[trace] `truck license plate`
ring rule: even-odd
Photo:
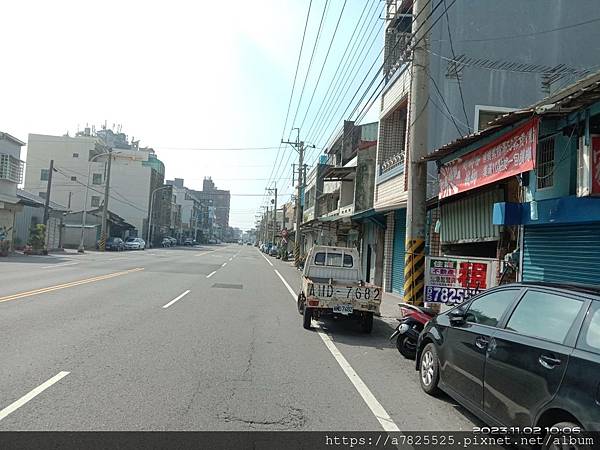
[[[339,313],[344,315],[348,315],[353,313],[353,306],[351,305],[336,305],[332,308],[334,313]]]

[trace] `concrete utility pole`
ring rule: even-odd
[[[102,218],[101,229],[101,234],[99,246],[99,251],[105,251],[105,246],[106,242],[108,210],[108,202],[110,190],[110,176],[111,172],[112,150],[110,147],[108,150],[108,159],[106,180],[105,187],[105,192]]]
[[[49,218],[49,205],[51,193],[52,179],[54,168],[54,161],[50,159],[48,179],[47,182],[47,187],[44,206],[43,223],[46,229]]]
[[[275,186],[273,189],[269,188],[266,190],[270,193],[274,193],[274,198],[273,202],[274,206],[273,213],[273,241],[271,242],[275,243],[277,226],[277,220],[276,216],[277,212],[277,205],[278,191],[275,182]]]
[[[409,159],[408,172],[408,189],[405,250],[404,287],[404,302],[419,305],[423,303],[425,256],[426,193],[427,183],[427,163],[422,161],[423,157],[427,155],[427,132],[428,128],[427,111],[429,95],[429,90],[427,74],[429,59],[427,51],[427,32],[424,23],[429,17],[431,13],[431,2],[427,0],[413,0],[413,20],[412,29],[414,42],[418,42],[413,50],[410,99],[408,155]]]
[[[298,131],[296,142],[284,141],[280,142],[291,145],[299,152],[298,175],[298,182],[297,187],[295,219],[296,224],[294,248],[294,263],[296,267],[299,267],[301,247],[301,239],[300,226],[302,222],[302,218],[301,195],[304,184],[303,174],[305,142],[300,141],[299,136],[300,131],[299,128],[293,128]],[[310,147],[314,148],[314,145]]]

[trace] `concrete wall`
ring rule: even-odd
[[[376,153],[377,147],[375,145],[368,148],[362,149],[358,151],[357,168],[354,193],[354,203],[356,212],[367,210],[373,206],[374,193],[375,173]]]

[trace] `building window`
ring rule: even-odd
[[[94,173],[93,176],[92,184],[97,185],[101,185],[102,183],[102,179],[103,175],[101,174]]]
[[[47,181],[49,177],[49,169],[41,169],[40,180],[43,181]]]
[[[76,152],[72,154],[72,157],[75,158],[79,158],[79,153],[76,153]]]
[[[71,176],[70,179],[72,181],[77,181],[77,177],[75,176]]]
[[[91,199],[91,207],[99,207],[100,205],[100,197],[98,196],[92,196]]]
[[[489,123],[506,114],[514,110],[514,108],[484,105],[475,105],[475,126],[477,131],[481,131],[489,127]]]
[[[47,198],[46,197],[46,193],[45,191],[43,192],[39,192],[38,195],[40,197],[43,199]]]
[[[537,188],[540,189],[548,188],[553,186],[555,161],[554,163],[554,152],[555,140],[553,136],[539,141],[537,156],[537,168],[536,172],[537,176]]]

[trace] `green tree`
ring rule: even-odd
[[[37,224],[31,228],[28,243],[32,248],[34,250],[43,250],[45,246],[45,242],[46,228],[44,224]]]

